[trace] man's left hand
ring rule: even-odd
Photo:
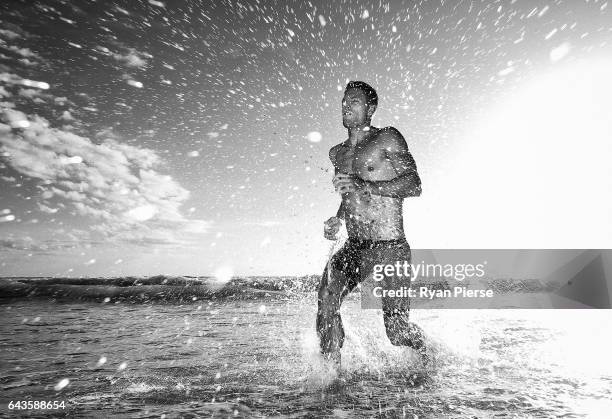
[[[348,193],[356,193],[361,194],[369,192],[366,181],[356,176],[342,173],[338,173],[333,179],[333,184],[335,188],[336,192],[341,194]]]

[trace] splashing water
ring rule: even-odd
[[[18,400],[27,395],[39,399],[53,399],[55,385],[69,376],[70,384],[60,390],[76,416],[129,412],[146,415],[235,414],[240,417],[281,415],[390,416],[415,415],[419,416],[488,417],[505,410],[510,415],[557,416],[610,410],[612,371],[610,363],[600,363],[612,349],[605,332],[611,319],[609,310],[411,310],[411,315],[431,338],[435,362],[424,370],[412,350],[391,345],[386,336],[380,310],[361,310],[358,294],[348,295],[341,309],[346,333],[340,375],[322,365],[315,329],[316,292],[304,292],[287,299],[243,300],[213,300],[191,304],[125,304],[78,303],[62,304],[26,300],[0,306],[4,315],[3,392],[8,399]],[[117,367],[124,363],[129,367],[119,371]]]

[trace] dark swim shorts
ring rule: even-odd
[[[411,264],[411,253],[410,248],[405,238],[389,240],[368,240],[349,238],[342,248],[333,256],[330,265],[334,271],[340,271],[343,275],[342,284],[334,284],[336,289],[340,288],[342,296],[348,294],[360,283],[373,274],[375,265],[395,265],[398,261],[402,266],[406,260],[407,264]],[[379,285],[385,289],[397,289],[403,286],[410,287],[410,277],[386,276]],[[387,309],[391,310],[396,309],[400,311],[408,310],[409,306],[408,298],[390,299],[382,298],[383,310]]]

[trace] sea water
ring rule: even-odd
[[[316,293],[297,293],[285,298],[261,298],[249,300],[213,299],[187,303],[69,302],[24,299],[4,300],[0,307],[2,321],[0,342],[2,414],[8,414],[8,401],[29,400],[64,401],[69,416],[168,417],[365,417],[607,417],[612,410],[612,341],[609,336],[612,310],[412,310],[411,316],[429,335],[431,360],[426,367],[410,349],[392,346],[386,338],[380,310],[361,310],[358,294],[349,296],[342,308],[346,337],[342,353],[342,367],[338,375],[321,362],[315,330]]]

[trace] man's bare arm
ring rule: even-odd
[[[342,201],[339,207],[337,212],[336,217],[341,219],[345,219],[345,212],[344,205],[344,201]]]
[[[421,181],[417,171],[416,164],[402,135],[394,128],[384,130],[386,132],[379,134],[383,136],[382,143],[386,157],[390,162],[398,176],[393,179],[385,181],[366,181],[365,186],[366,190],[375,195],[399,198],[404,198],[414,196],[420,196],[421,192]]]
[[[338,144],[330,149],[329,153],[329,157],[334,167],[334,174],[337,174],[338,172],[336,164],[336,155],[338,151],[342,144]],[[344,219],[345,217],[344,201],[342,200],[338,209],[336,216],[337,218]]]

